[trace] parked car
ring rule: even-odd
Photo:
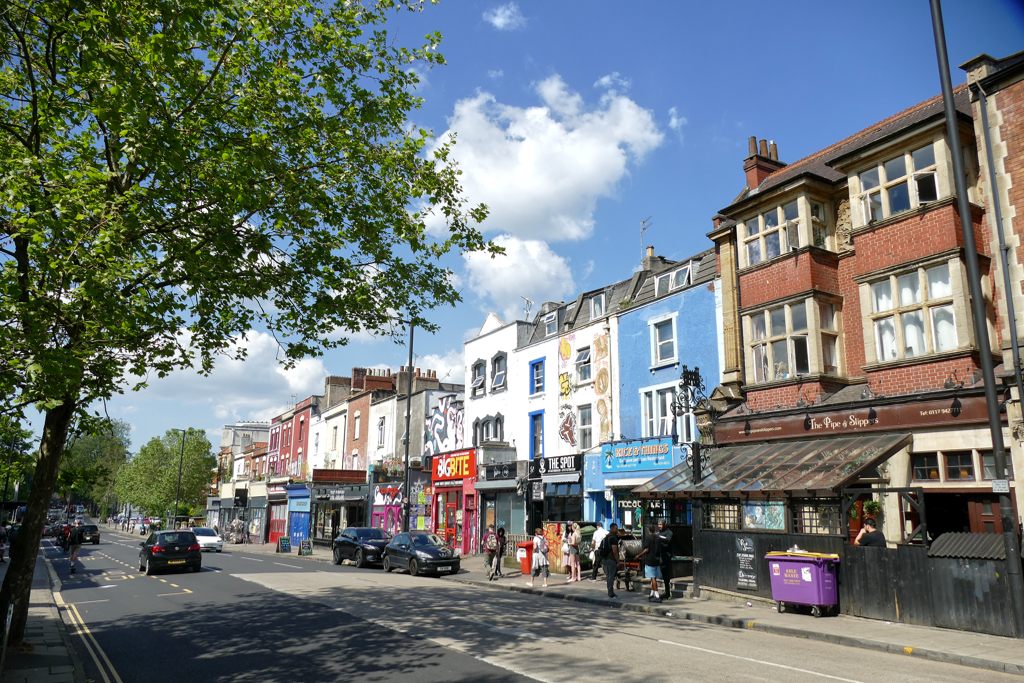
[[[201,547],[195,534],[189,529],[179,531],[164,531],[151,533],[146,540],[140,543],[139,570],[149,575],[161,568],[190,568],[196,572],[201,571],[202,555]]]
[[[333,558],[334,564],[339,564],[346,559],[352,560],[357,567],[363,567],[369,564],[381,564],[384,549],[390,539],[389,535],[381,529],[373,528],[349,527],[341,532],[333,541]]]
[[[43,537],[54,537],[58,536],[63,526],[59,523],[52,523],[45,526],[43,532]]]
[[[460,569],[460,557],[458,553],[447,546],[439,536],[429,533],[399,533],[386,546],[383,559],[383,567],[386,572],[396,569],[406,569],[412,577],[420,573],[447,574],[457,574]]]
[[[204,527],[195,527],[191,529],[195,535],[203,551],[208,551],[213,550],[218,553],[222,552],[223,546],[223,539],[213,529]]]
[[[86,524],[82,526],[82,538],[83,544],[85,543],[100,544],[100,533],[97,525],[91,524]]]

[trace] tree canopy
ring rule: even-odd
[[[97,505],[110,500],[114,493],[114,481],[119,470],[127,461],[131,442],[130,437],[131,425],[122,419],[114,419],[109,422],[98,425],[94,432],[75,436],[68,445],[58,478],[57,489],[65,497],[74,492],[80,497],[78,502],[86,500]]]
[[[185,434],[184,451],[182,455],[182,432],[175,430],[168,431],[162,438],[154,437],[125,465],[118,472],[114,488],[119,501],[128,503],[153,515],[163,515],[173,507],[177,490],[180,461],[181,471],[180,508],[205,507],[206,492],[216,460],[210,443],[202,430],[189,428]]]
[[[410,125],[408,115],[420,106],[415,68],[442,65],[439,34],[426,35],[419,46],[403,46],[392,29],[399,11],[421,9],[415,0],[136,0],[49,0],[43,4],[9,0],[0,5],[0,389],[3,411],[18,414],[33,406],[46,413],[35,477],[24,525],[0,594],[0,611],[16,595],[27,599],[31,578],[33,559],[72,420],[88,420],[98,401],[184,366],[210,371],[219,353],[245,356],[239,339],[253,328],[274,332],[286,363],[341,343],[358,330],[388,335],[398,309],[418,326],[433,329],[428,310],[459,300],[450,272],[439,260],[447,253],[500,250],[484,240],[477,227],[487,209],[466,203],[446,145],[425,156],[430,133]],[[22,636],[28,600],[19,599],[12,629],[14,641]],[[426,229],[429,214],[443,219],[446,230]]]

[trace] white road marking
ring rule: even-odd
[[[659,639],[658,642],[666,644],[702,652],[764,665],[812,675],[832,680],[841,681],[845,683],[865,683],[862,681],[835,676],[814,671],[772,662],[750,658],[738,655],[691,645],[682,644],[677,642]]]
[[[303,569],[303,567],[287,564],[276,562],[274,562],[274,564],[279,566],[283,566],[296,569]]]
[[[117,587],[116,584],[109,584],[107,585],[99,586],[98,588],[102,589],[109,588]]]
[[[239,559],[242,559],[252,561],[257,561],[262,562],[265,560],[254,558],[244,557],[244,556]]]

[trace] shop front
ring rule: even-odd
[[[431,491],[431,474],[429,470],[411,469],[409,473],[410,489],[410,508],[409,529],[416,531],[433,531],[431,515],[433,497]]]
[[[285,486],[288,497],[289,531],[292,546],[298,548],[301,541],[309,539],[311,503],[311,491],[304,483]]]
[[[270,484],[268,488],[268,523],[266,527],[268,535],[265,537],[269,543],[276,544],[277,540],[288,535],[287,523],[288,515],[288,494],[285,484]]]
[[[357,527],[365,526],[367,501],[369,489],[368,484],[360,485],[316,487],[312,488],[311,507],[312,522],[311,537],[315,544],[330,545],[333,540],[341,531],[350,526]]]
[[[481,471],[482,477],[474,484],[479,497],[480,511],[480,536],[492,524],[497,529],[504,528],[507,534],[525,534],[525,509],[522,496],[517,493],[516,485],[517,465],[515,461],[484,466]]]
[[[530,500],[530,528],[537,528],[544,522],[556,522],[579,521],[583,519],[583,489],[582,472],[583,454],[546,457],[531,460],[529,464]]]
[[[469,449],[432,456],[432,473],[433,515],[435,532],[444,539],[449,546],[463,554],[477,553],[476,492],[475,486],[477,470],[476,449]]]
[[[599,463],[590,460],[586,472],[588,498],[596,501],[594,506],[610,517],[605,517],[605,523],[614,522],[634,535],[639,535],[645,525],[663,519],[672,524],[672,519],[681,517],[671,505],[661,504],[653,507],[644,503],[640,495],[633,493],[633,489],[683,461],[687,446],[675,444],[672,437],[649,438],[602,443]]]
[[[402,493],[403,483],[379,483],[372,486],[373,493],[371,526],[381,529],[392,535],[400,532],[402,525]]]

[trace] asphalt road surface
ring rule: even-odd
[[[257,682],[319,681],[372,682],[487,681],[497,683],[533,680],[552,682],[602,681],[857,682],[1021,681],[1019,677],[764,633],[695,624],[541,597],[469,586],[444,580],[233,551],[204,554],[203,571],[145,575],[138,571],[138,537],[113,533],[102,527],[102,543],[83,547],[78,572],[71,576],[66,554],[43,542],[62,583],[61,597],[77,624],[70,629],[90,680],[105,683]]]

